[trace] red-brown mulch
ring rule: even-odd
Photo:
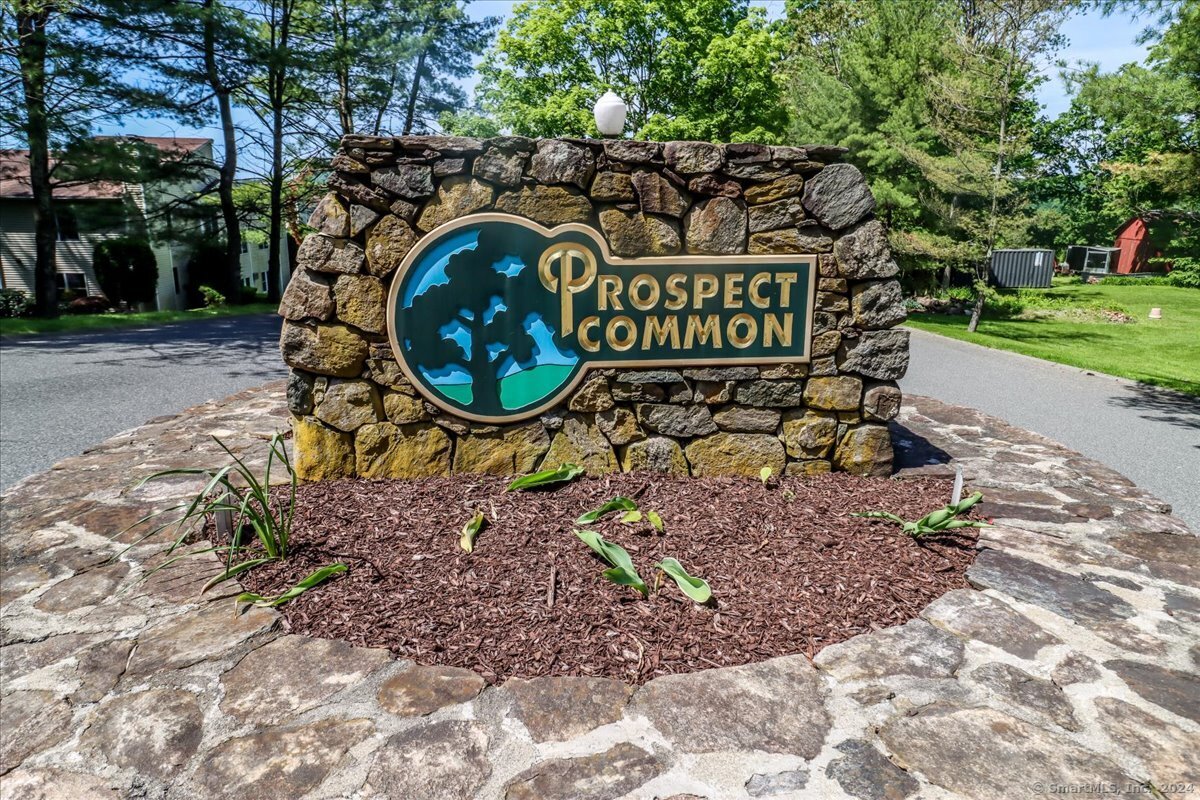
[[[973,528],[954,536],[914,541],[892,525],[849,516],[854,510],[885,509],[912,520],[948,502],[951,482],[939,479],[864,479],[838,474],[802,479],[773,479],[769,488],[751,479],[704,479],[628,474],[582,480],[548,491],[504,492],[507,480],[483,477],[407,480],[342,480],[300,486],[289,559],[252,570],[241,582],[249,591],[276,595],[318,567],[338,560],[351,570],[281,608],[292,632],[391,650],[398,658],[474,669],[490,681],[550,675],[606,676],[638,684],[660,675],[742,664],[796,652],[813,656],[826,645],[914,618],[926,604],[950,590],[967,586],[963,574],[975,555]],[[591,527],[629,551],[641,576],[652,585],[657,561],[669,555],[712,585],[711,606],[695,605],[668,578],[648,600],[601,577],[605,566],[573,533],[575,517],[620,494],[635,499],[641,508],[659,511],[667,527],[660,535],[647,524],[625,525],[615,513]],[[470,556],[459,549],[459,531],[476,508],[489,518]],[[554,573],[553,605],[547,604]]]

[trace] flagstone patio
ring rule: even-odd
[[[894,427],[899,475],[952,474],[957,463],[998,525],[981,533],[981,552],[967,575],[975,588],[953,591],[927,606],[920,619],[824,648],[813,661],[799,654],[745,666],[658,678],[638,688],[596,678],[541,678],[489,687],[471,671],[396,661],[386,652],[286,634],[276,613],[257,609],[235,617],[230,599],[198,602],[197,591],[218,565],[190,560],[136,581],[163,559],[164,543],[126,545],[108,536],[197,488],[184,478],[132,490],[134,480],[158,469],[221,462],[212,434],[257,463],[271,434],[289,427],[283,383],[275,383],[147,423],[17,484],[3,496],[0,544],[0,797],[7,798],[462,798],[901,798],[1014,798],[1100,790],[1190,796],[1200,780],[1200,540],[1159,501],[1100,463],[976,411],[910,396]]]

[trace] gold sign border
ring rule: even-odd
[[[401,369],[422,397],[453,416],[485,424],[509,424],[532,418],[555,406],[576,389],[591,369],[618,368],[636,369],[654,367],[701,366],[716,368],[727,366],[809,362],[818,266],[817,255],[808,254],[734,255],[710,256],[650,256],[638,258],[625,258],[613,256],[605,239],[593,227],[579,223],[568,223],[549,228],[526,218],[499,212],[487,212],[463,216],[437,226],[422,237],[407,254],[392,278],[387,305],[387,324],[390,346]],[[751,357],[722,359],[698,358],[601,361],[585,361],[574,377],[558,391],[537,407],[514,415],[486,416],[462,411],[433,396],[409,367],[395,335],[394,323],[400,285],[408,270],[427,248],[423,244],[428,243],[453,230],[484,222],[504,222],[521,225],[549,239],[563,232],[580,232],[593,240],[606,263],[615,267],[637,267],[647,265],[727,265],[731,262],[750,264],[809,264],[808,301],[803,340],[803,355],[785,358]]]

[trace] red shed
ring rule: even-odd
[[[1160,256],[1161,252],[1156,248],[1151,240],[1151,232],[1147,221],[1141,217],[1133,217],[1116,230],[1115,247],[1120,250],[1114,272],[1120,274],[1129,274],[1162,271],[1162,268],[1149,263],[1150,258]]]

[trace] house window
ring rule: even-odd
[[[60,272],[56,274],[56,286],[61,291],[81,292],[86,290],[86,282],[83,274],[79,273],[66,273]]]
[[[265,241],[258,243],[258,249],[260,250],[264,250],[268,248],[268,243]]]
[[[60,208],[55,211],[56,221],[59,241],[78,241],[80,238],[78,225],[78,221],[73,211],[67,208]]]
[[[177,295],[181,292],[181,287],[178,268],[173,266],[172,270],[174,283],[174,290]]]
[[[243,237],[240,243],[240,252],[244,254],[248,253],[248,244],[245,238]]]

